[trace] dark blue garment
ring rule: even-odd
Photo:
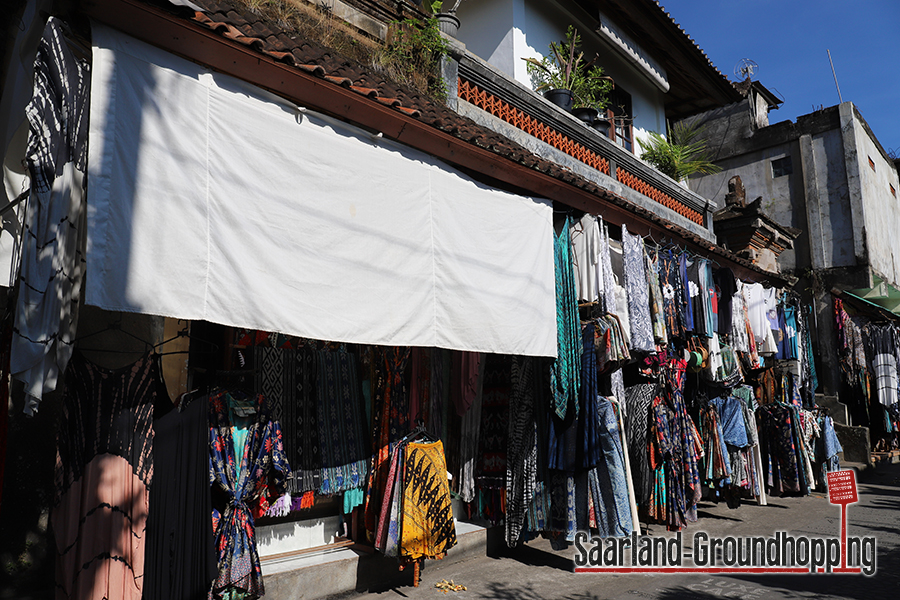
[[[581,405],[578,415],[578,435],[581,441],[580,454],[580,465],[585,468],[594,468],[601,460],[601,450],[598,429],[598,408],[597,367],[594,337],[595,327],[593,323],[589,323],[582,328],[582,339],[583,345],[580,396]]]

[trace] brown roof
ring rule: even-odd
[[[767,277],[772,275],[724,249],[709,242],[608,190],[535,154],[513,141],[473,122],[440,103],[392,82],[373,68],[359,64],[309,40],[302,39],[249,10],[217,0],[190,0],[205,11],[200,13],[183,7],[140,0],[86,0],[86,10],[92,16],[116,27],[115,8],[141,6],[152,12],[165,11],[173,19],[188,21],[195,27],[210,31],[281,63],[357,94],[360,102],[372,102],[387,107],[447,134],[531,170],[540,172],[632,214],[639,219],[654,225],[656,230],[666,235],[674,234],[702,250],[719,256],[749,270]],[[317,111],[329,112],[329,106],[316,106]]]

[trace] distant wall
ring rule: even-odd
[[[809,227],[808,233],[811,246],[811,266],[815,269],[855,266],[859,264],[855,250],[857,236],[864,233],[854,226],[851,191],[849,186],[844,158],[843,139],[840,130],[832,130],[814,135],[802,135],[800,141]]]
[[[868,262],[875,271],[896,287],[900,284],[900,184],[894,162],[887,159],[865,122],[851,104],[845,103],[841,108],[842,123],[847,122],[844,126],[848,168],[851,172],[855,169],[859,176],[851,176],[851,180],[857,182],[861,200]]]

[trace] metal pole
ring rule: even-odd
[[[829,60],[833,74],[834,79],[838,94],[840,103],[843,103],[842,98],[833,64],[832,58],[830,53],[830,49],[827,49]]]

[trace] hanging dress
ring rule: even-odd
[[[171,406],[161,375],[158,355],[148,355],[121,369],[107,369],[91,363],[77,352],[72,356],[65,374],[65,391],[58,441],[55,475],[57,502],[50,515],[56,546],[56,576],[57,598],[88,600],[111,598],[139,600],[142,596],[145,555],[146,524],[149,512],[149,491],[153,474],[153,418],[164,414]]]
[[[186,403],[184,399],[178,410],[173,410],[154,422],[154,482],[150,490],[143,600],[202,600],[207,597],[211,583],[216,575],[216,557],[213,545],[213,532],[209,516],[212,508],[208,474],[209,462],[208,439],[208,400],[204,397]]]
[[[209,482],[226,499],[224,508],[221,512],[214,510],[215,543],[218,554],[218,574],[211,591],[212,597],[237,597],[252,600],[265,594],[256,545],[254,519],[251,509],[267,489],[270,481],[277,496],[284,492],[286,478],[292,472],[284,453],[280,423],[270,420],[262,395],[250,400],[256,406],[256,413],[246,430],[246,439],[240,456],[236,456],[229,406],[229,393],[221,390],[211,395],[209,402],[210,411],[209,444]]]

